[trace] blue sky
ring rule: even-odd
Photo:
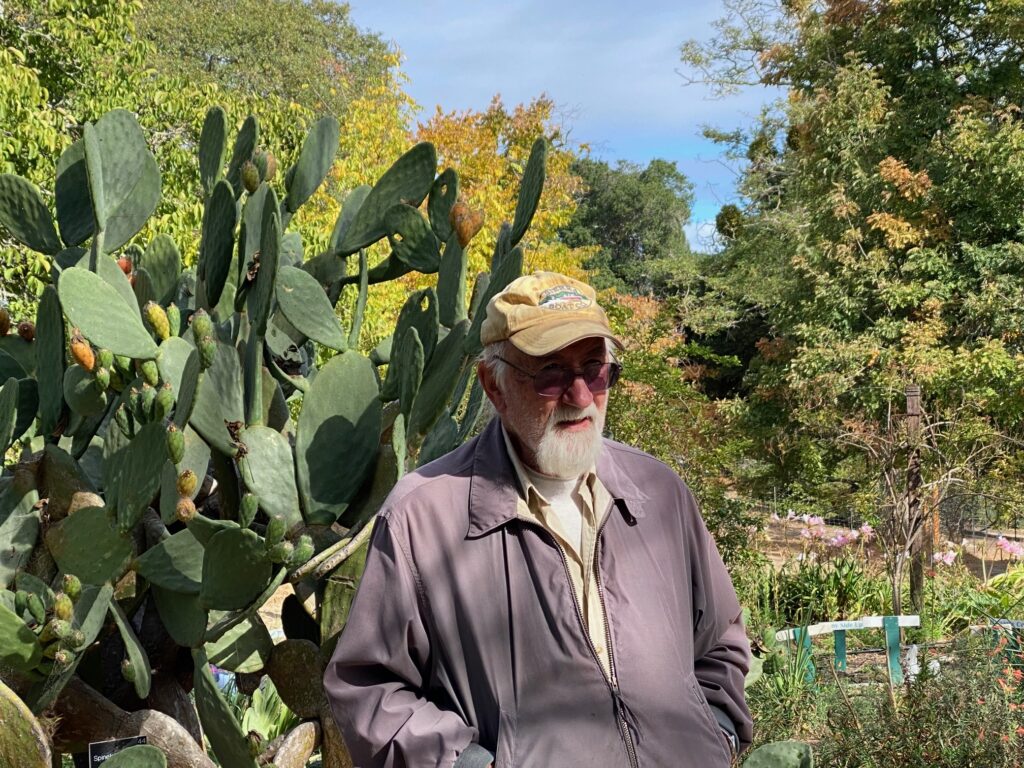
[[[714,101],[700,85],[685,86],[680,74],[679,45],[688,38],[706,39],[712,32],[711,22],[721,14],[720,0],[612,2],[608,0],[509,0],[500,3],[481,0],[350,0],[352,19],[359,27],[378,32],[404,53],[402,68],[409,78],[407,89],[428,116],[439,103],[445,110],[484,109],[498,92],[508,106],[524,102],[546,92],[563,112],[572,140],[591,145],[593,155],[612,163],[622,159],[644,165],[655,156],[674,161],[695,186],[695,205],[687,235],[699,241],[703,222],[711,221],[721,205],[734,199],[735,169],[724,164],[719,149],[700,135],[704,124],[727,129],[749,124],[772,95],[762,88]]]

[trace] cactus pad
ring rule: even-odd
[[[225,610],[239,610],[248,606],[262,591],[270,580],[272,569],[271,563],[267,560],[262,540],[251,529],[229,528],[215,533],[206,543],[200,594],[201,604],[208,609]]]
[[[225,113],[220,106],[209,108],[205,117],[200,137],[198,154],[199,158],[199,170],[205,196],[209,197],[221,176],[225,159],[227,143],[227,121]]]
[[[207,612],[200,604],[198,595],[177,593],[152,584],[151,588],[161,620],[173,640],[183,647],[199,647],[203,642],[207,624]]]
[[[290,530],[300,525],[302,521],[293,465],[292,451],[287,439],[276,430],[263,426],[251,426],[241,433],[240,441],[245,447],[239,460],[241,475],[246,487],[259,497],[259,506],[270,516],[279,516],[284,519],[286,529]]]
[[[134,297],[129,305],[121,295],[99,276],[81,267],[73,267],[62,272],[58,285],[58,291],[61,305],[70,323],[80,328],[85,336],[96,346],[109,349],[115,354],[140,359],[150,359],[156,355],[157,347],[142,323]]]
[[[14,174],[0,174],[0,224],[17,240],[33,250],[50,255],[56,254],[62,247],[55,228],[53,218],[38,188],[30,182]]]
[[[10,483],[0,491],[0,586],[7,588],[13,583],[16,575],[27,562],[37,541],[40,526],[39,510],[34,507],[40,498],[31,475],[16,474]]]
[[[210,672],[208,658],[202,649],[193,649],[195,699],[203,729],[220,764],[232,768],[258,768],[256,761],[251,754],[247,740]]]
[[[434,181],[430,191],[427,205],[430,224],[434,233],[439,241],[446,242],[451,238],[452,228],[449,219],[450,210],[458,198],[459,188],[458,175],[454,169],[449,168],[439,175]]]
[[[10,444],[13,438],[18,416],[19,390],[19,384],[18,379],[10,377],[0,389],[0,468],[3,464],[2,455]]]
[[[232,188],[227,181],[222,180],[217,183],[209,200],[203,220],[203,232],[200,250],[198,276],[205,292],[206,305],[209,310],[216,307],[220,299],[230,270],[234,248],[234,232],[237,222],[237,209]]]
[[[312,128],[304,141],[300,155],[292,173],[284,206],[288,212],[294,214],[303,203],[308,200],[320,185],[330,169],[338,149],[340,128],[338,121],[332,116],[327,116],[320,119]]]
[[[388,238],[394,256],[411,268],[423,273],[433,273],[438,270],[440,263],[440,255],[438,242],[427,220],[412,206],[400,203],[389,209],[385,215],[385,226],[388,232]]]
[[[255,117],[251,115],[246,118],[236,137],[226,178],[233,188],[236,200],[240,195],[243,189],[241,181],[241,167],[243,163],[249,160],[256,147],[259,137],[258,123]]]
[[[242,372],[238,355],[232,346],[217,342],[213,365],[202,376],[195,397],[195,402],[189,423],[211,446],[226,455],[234,455],[236,448],[225,423],[244,421],[242,382]]]
[[[172,239],[165,234],[159,234],[151,241],[140,259],[138,267],[148,273],[154,300],[161,304],[166,304],[174,298],[182,263],[180,252]]]
[[[457,383],[461,371],[466,362],[466,357],[463,350],[470,322],[464,320],[455,326],[444,339],[440,341],[424,372],[423,379],[409,422],[409,437],[426,434],[445,408]]]
[[[449,237],[440,261],[437,289],[440,317],[440,323],[449,328],[467,318],[466,287],[467,265],[467,255],[459,243],[458,237]]]
[[[75,574],[83,583],[99,585],[120,577],[128,566],[132,553],[131,539],[117,532],[109,518],[107,509],[100,507],[87,507],[60,521],[48,529],[45,536],[48,549],[63,572]],[[89,542],[89,548],[81,547],[82,542]]]
[[[346,196],[332,232],[328,245],[328,250],[326,255],[337,256],[339,252],[339,248],[358,212],[371,190],[370,185],[362,185],[354,189]]]
[[[221,668],[238,673],[253,673],[262,670],[270,660],[275,645],[262,619],[257,615],[240,622],[229,629],[215,641],[206,644],[205,649],[211,663]]]
[[[314,277],[302,269],[289,266],[282,266],[279,271],[276,287],[276,295],[279,308],[295,329],[312,340],[336,350],[343,351],[346,345],[345,335],[324,290]]]
[[[361,205],[339,246],[338,253],[350,254],[377,241],[388,234],[385,218],[387,210],[402,202],[417,208],[433,186],[437,163],[436,150],[432,144],[424,142],[416,145],[398,159],[378,181]]]
[[[446,408],[425,438],[418,457],[418,466],[422,466],[446,454],[458,445],[458,425]]]
[[[127,658],[130,662],[135,674],[132,680],[136,694],[140,699],[148,698],[151,682],[151,670],[148,657],[133,629],[131,624],[120,605],[115,599],[109,602],[109,611],[118,629],[126,649]]]
[[[0,663],[25,672],[30,671],[39,663],[42,653],[42,647],[36,635],[23,620],[0,601]]]
[[[142,515],[156,496],[160,487],[160,469],[168,458],[166,429],[162,423],[152,423],[143,426],[129,443],[107,459],[105,466],[106,474],[105,490],[108,504],[115,508],[118,528],[122,531],[128,531],[140,520]]]
[[[149,549],[137,559],[135,569],[150,582],[166,589],[185,594],[198,594],[200,590],[204,551],[193,535],[187,528],[168,537]]]
[[[0,765],[22,768],[50,768],[51,764],[50,740],[46,731],[21,699],[0,680],[0,723],[4,723],[4,729],[0,737]]]
[[[65,360],[64,342],[65,334],[61,309],[56,290],[51,286],[47,286],[43,292],[37,312],[37,322],[38,340],[36,344],[37,380],[40,407],[41,427],[43,434],[52,434],[58,424],[63,407],[62,388]]]
[[[511,236],[511,245],[517,245],[529,227],[539,202],[544,183],[547,149],[547,140],[543,137],[539,137],[533,144],[522,181],[513,220]]]
[[[355,496],[372,467],[381,430],[382,415],[375,369],[368,359],[353,352],[347,352],[331,359],[317,376],[305,397],[297,428],[296,449],[296,466],[300,492],[307,523],[332,523]]]
[[[154,746],[143,744],[137,744],[119,752],[104,761],[104,768],[167,768],[167,760],[162,751]]]

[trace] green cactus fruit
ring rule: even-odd
[[[154,408],[155,408],[154,415],[157,420],[161,421],[169,415],[174,405],[175,400],[173,390],[169,382],[165,382],[160,388],[157,393]]]
[[[114,413],[115,421],[124,436],[130,438],[132,434],[131,424],[129,418],[129,413],[127,407],[123,403],[116,408]]]
[[[53,612],[56,617],[61,620],[68,621],[72,618],[74,607],[71,599],[65,592],[60,592],[56,594],[53,607]]]
[[[98,367],[94,373],[94,379],[97,390],[101,392],[105,392],[111,384],[111,373],[108,368]]]
[[[144,308],[143,314],[150,328],[162,342],[171,335],[169,319],[166,312],[163,307],[153,301],[148,301]]]
[[[129,682],[134,682],[136,678],[136,670],[130,659],[124,658],[121,663],[120,669],[123,678]]]
[[[39,639],[41,643],[47,643],[66,638],[70,633],[72,629],[71,625],[69,621],[57,618],[53,618],[45,624],[40,634]]]
[[[302,534],[296,541],[292,555],[288,563],[289,569],[295,569],[308,562],[315,552],[313,542],[311,538],[308,534]]]
[[[167,433],[167,446],[169,456],[173,464],[177,465],[183,460],[185,450],[184,433],[173,423],[168,426]]]
[[[110,376],[110,387],[117,392],[122,392],[125,388],[126,384],[121,374],[115,369],[108,369]]]
[[[216,342],[210,335],[199,338],[198,347],[200,366],[201,372],[209,369],[213,364],[216,354]]]
[[[186,469],[177,476],[176,487],[177,491],[180,497],[186,497],[190,498],[194,496],[198,483],[198,479],[195,473],[190,469]]]
[[[46,611],[42,600],[38,594],[33,592],[28,594],[27,601],[27,609],[37,624],[41,624],[45,622],[46,618]]]
[[[156,398],[157,390],[147,382],[143,384],[139,400],[139,405],[141,409],[141,413],[148,419],[153,415],[153,411]]]
[[[72,649],[80,648],[85,644],[86,638],[84,632],[79,629],[73,629],[66,638],[63,639],[60,644],[63,648]]]
[[[283,540],[268,549],[267,555],[271,562],[278,563],[284,563],[290,560],[294,552],[294,545],[289,541]]]
[[[96,365],[96,356],[90,344],[82,335],[79,329],[75,328],[72,333],[70,341],[70,352],[72,357],[76,363],[88,371],[93,371]]]
[[[169,332],[171,336],[179,336],[181,331],[181,314],[180,310],[176,304],[172,302],[166,309],[166,313],[169,326]]]
[[[213,331],[212,322],[208,313],[204,309],[199,309],[192,315],[191,322],[194,337],[198,340],[212,335]]]
[[[15,613],[20,616],[27,610],[28,592],[19,589],[15,594]]]
[[[159,382],[159,371],[158,366],[155,360],[149,359],[136,361],[136,367],[138,372],[146,383],[152,387],[158,386]]]
[[[276,515],[271,517],[266,528],[265,539],[265,545],[268,551],[281,542],[284,536],[286,527],[283,516]]]
[[[180,498],[175,508],[175,515],[178,520],[183,523],[189,523],[195,518],[197,511],[194,503],[190,498],[185,497]]]
[[[97,351],[96,357],[98,366],[108,368],[108,369],[112,367],[114,363],[114,354],[108,349],[102,348]]]
[[[70,651],[66,649],[60,649],[53,655],[53,660],[56,668],[65,668],[71,664],[74,658],[74,654]]]
[[[73,574],[64,574],[62,581],[62,590],[70,599],[73,603],[77,602],[81,592],[82,587],[81,582],[78,577]]]
[[[241,177],[245,190],[250,194],[255,193],[259,186],[260,182],[260,172],[256,165],[250,161],[245,161],[241,167]]]
[[[244,528],[248,528],[252,523],[258,510],[258,503],[259,499],[257,495],[248,492],[243,495],[240,505],[239,512],[239,523]]]
[[[54,659],[58,651],[61,650],[60,642],[55,640],[49,640],[47,645],[43,649],[42,654],[45,659]]]
[[[126,356],[118,355],[114,355],[114,362],[116,369],[125,379],[130,380],[132,377],[133,371],[131,358]]]
[[[271,151],[265,152],[266,164],[265,171],[263,175],[264,180],[268,182],[272,181],[276,177],[277,161],[275,156]]]
[[[141,394],[139,388],[133,387],[130,391],[128,397],[128,404],[132,413],[141,416],[142,412],[141,409]]]

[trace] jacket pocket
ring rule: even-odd
[[[724,761],[721,765],[728,766],[732,764],[732,753],[726,744],[719,724],[711,710],[708,702],[698,682],[694,679],[691,683],[691,689],[703,714],[703,718],[709,729],[709,734],[719,753]]]
[[[517,717],[503,709],[498,712],[500,716],[494,763],[495,768],[514,768],[514,758]]]

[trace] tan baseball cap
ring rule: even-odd
[[[622,343],[611,330],[605,312],[597,303],[595,290],[584,283],[561,274],[552,272],[535,272],[516,279],[491,299],[486,308],[486,316],[481,329],[481,343],[485,345],[507,339],[525,354],[537,357],[550,354],[585,338],[602,337],[609,339],[621,349]]]

